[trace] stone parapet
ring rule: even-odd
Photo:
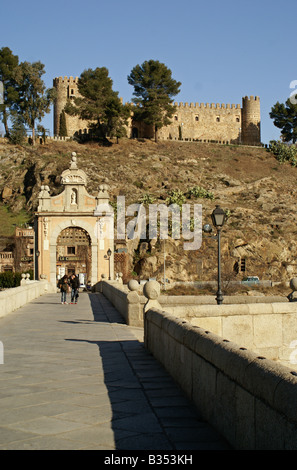
[[[146,312],[144,334],[146,347],[167,370],[194,403],[205,419],[217,429],[230,443],[235,449],[246,450],[296,450],[297,416],[297,374],[286,367],[264,358],[236,344],[160,310],[151,309]]]
[[[185,303],[181,304],[172,302],[163,302],[160,297],[160,302],[165,311],[178,318],[188,321],[191,325],[201,327],[213,332],[219,336],[235,342],[270,359],[292,367],[297,370],[297,361],[292,362],[292,357],[296,355],[297,333],[297,304],[284,301],[275,302],[268,298],[268,302],[238,304],[238,303],[222,305]]]
[[[19,287],[13,288],[8,289],[0,292],[0,318],[14,311],[47,292],[53,292],[51,285],[46,281],[29,281],[28,283]]]
[[[143,327],[143,307],[145,303],[145,298],[136,290],[131,290],[126,286],[116,281],[107,281],[103,280],[95,285],[94,290],[103,294],[112,304],[122,316],[127,324],[131,326]]]
[[[141,287],[136,281],[129,282],[129,288],[114,282],[107,281],[99,283],[101,291],[121,313],[129,325],[144,326],[144,345],[165,368],[193,402],[206,421],[215,427],[230,443],[235,449],[256,450],[297,450],[297,373],[292,366],[288,367],[279,362],[273,361],[243,344],[250,335],[270,354],[281,351],[295,337],[297,309],[297,303],[284,302],[218,305],[188,305],[189,299],[185,297],[183,305],[175,305],[180,299],[172,297],[166,301],[166,296],[162,299],[156,281],[150,281]],[[218,327],[220,334],[213,333]],[[192,307],[192,315],[188,313]],[[128,301],[129,295],[133,301]],[[173,314],[166,310],[173,310]]]
[[[163,309],[168,313],[181,320],[186,321],[193,326],[201,327],[219,336],[224,338],[267,358],[293,368],[297,371],[297,302],[289,302],[287,298],[274,296],[262,297],[236,296],[224,299],[225,304],[217,305],[213,296],[176,296],[160,295],[160,291],[155,288],[156,281],[147,282],[144,286],[139,285],[137,281],[130,281],[129,287],[116,282],[104,281],[100,283],[101,292],[106,296],[122,315],[128,325],[132,326],[143,327],[145,312],[152,308]]]

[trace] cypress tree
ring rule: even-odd
[[[59,136],[62,137],[67,137],[67,129],[66,118],[65,111],[63,110],[60,115],[59,133]]]

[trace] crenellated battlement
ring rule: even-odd
[[[251,102],[255,101],[260,102],[260,100],[259,96],[255,96],[251,95],[252,96],[247,96],[243,97],[243,101],[246,102],[246,101]]]
[[[184,102],[175,102],[174,105],[175,106],[179,108],[189,108],[198,109],[196,108],[203,109],[241,109],[241,105],[240,104],[236,104],[214,103],[195,103],[191,102],[190,105],[188,102],[182,103]]]
[[[79,77],[75,77],[74,79],[71,75],[70,77],[65,76],[64,78],[60,76],[61,77],[57,77],[53,79],[54,86],[59,86],[59,84],[77,84],[79,79]]]

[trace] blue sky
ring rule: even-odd
[[[199,0],[153,0],[144,2],[139,0],[63,0],[47,2],[32,0],[3,2],[0,8],[1,25],[0,32],[0,48],[6,46],[23,61],[33,62],[40,60],[45,66],[44,82],[50,87],[55,76],[79,76],[86,68],[106,67],[113,82],[113,88],[126,101],[131,101],[134,89],[126,80],[134,66],[150,59],[158,60],[171,69],[173,78],[182,83],[180,92],[174,100],[180,102],[241,103],[244,95],[259,95],[261,102],[261,132],[262,142],[267,143],[272,139],[278,139],[280,134],[268,114],[276,101],[285,102],[291,92],[290,82],[297,79],[297,71],[295,55],[297,30],[296,26],[297,6],[296,0],[248,0],[203,1]],[[52,112],[42,122],[53,134]]]

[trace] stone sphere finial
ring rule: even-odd
[[[147,281],[143,288],[143,292],[144,296],[151,300],[157,300],[160,295],[160,285],[157,281],[153,280],[153,281]]]
[[[134,279],[133,279],[128,282],[128,289],[131,291],[137,291],[139,288],[140,287],[138,281]]]

